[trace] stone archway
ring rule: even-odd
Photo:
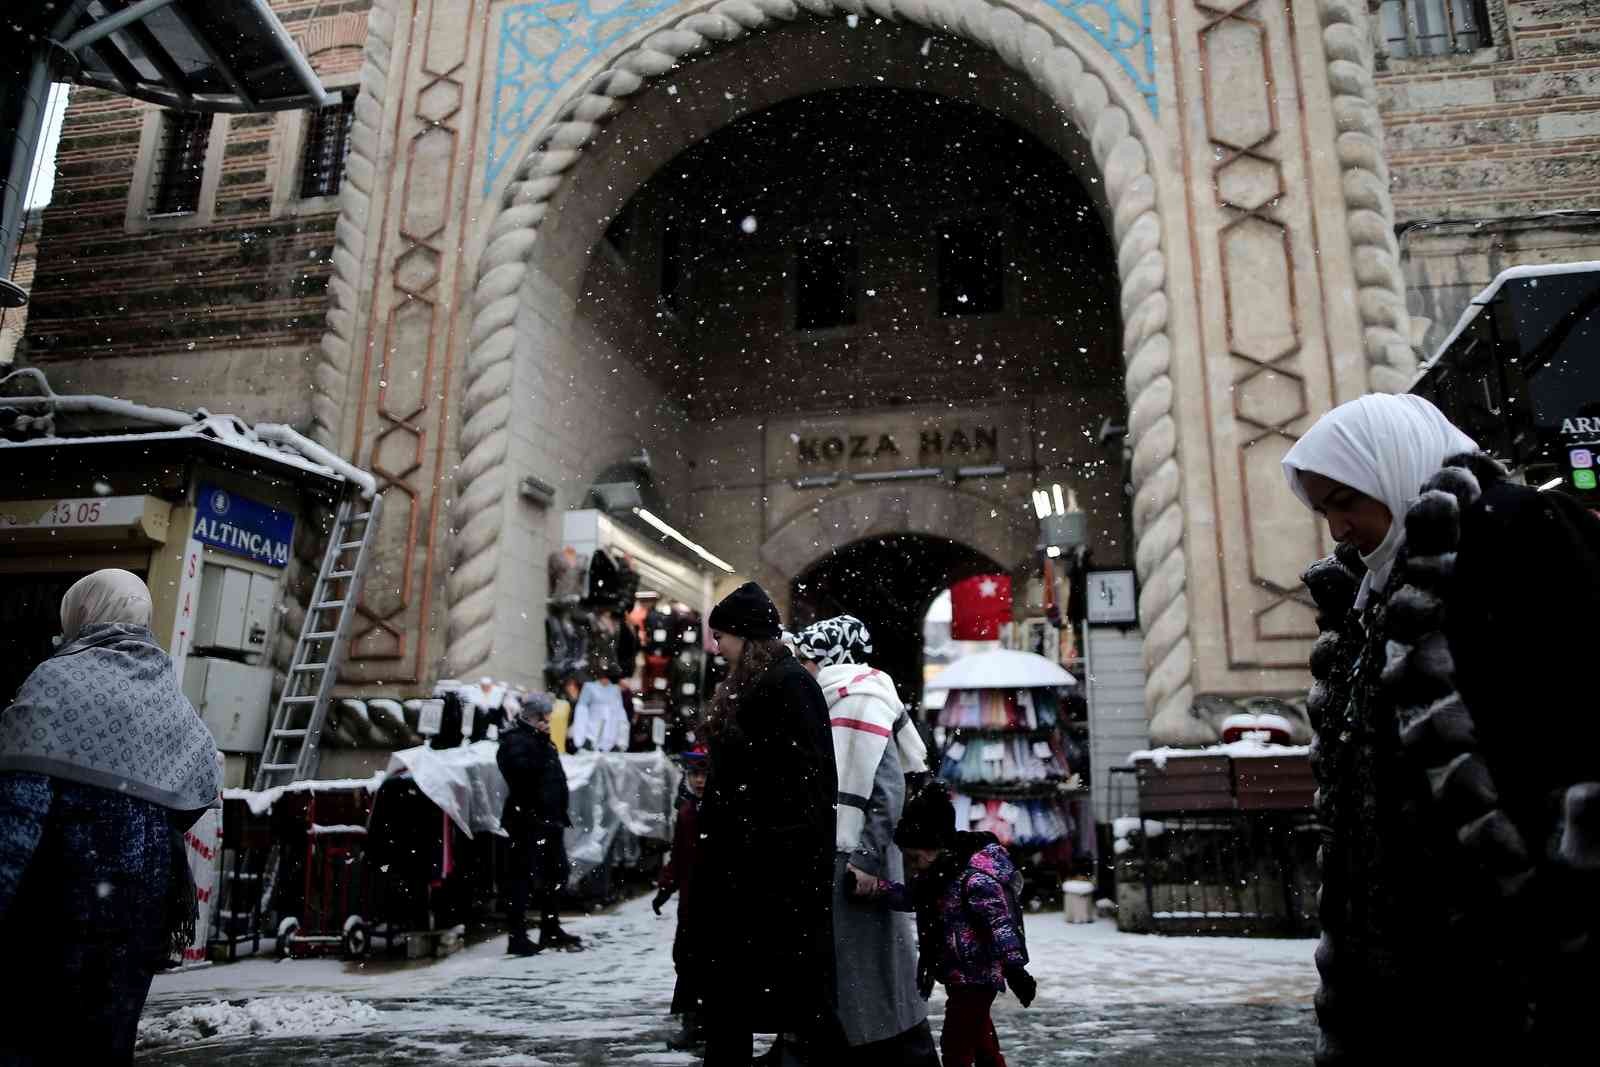
[[[506,468],[509,396],[520,291],[542,223],[566,176],[605,122],[645,87],[683,61],[774,25],[811,15],[873,14],[965,39],[992,52],[1039,87],[1085,135],[1104,184],[1119,267],[1130,438],[1133,447],[1134,513],[1148,672],[1146,709],[1153,719],[1186,717],[1193,695],[1178,433],[1174,420],[1168,284],[1157,178],[1150,161],[1166,154],[1146,109],[1122,98],[1132,92],[1095,71],[1104,58],[1087,38],[1063,27],[1055,31],[1007,6],[982,0],[862,5],[846,0],[727,0],[680,19],[619,56],[542,131],[501,198],[478,269],[464,387],[457,499],[451,512],[456,533],[450,589],[448,661],[456,671],[472,671],[491,655],[501,535],[512,478]]]

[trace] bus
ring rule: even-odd
[[[1428,399],[1489,452],[1509,464],[1525,483],[1550,490],[1559,487],[1594,509],[1600,509],[1600,302],[1600,261],[1508,268],[1474,298],[1435,355],[1423,365],[1410,391]]]

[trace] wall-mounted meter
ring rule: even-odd
[[[247,654],[264,652],[271,631],[277,589],[276,577],[222,564],[208,562],[204,566],[196,614],[193,646],[196,650],[207,649]]]

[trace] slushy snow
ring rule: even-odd
[[[334,995],[319,995],[306,998],[288,997],[265,997],[241,1002],[224,1000],[176,1009],[166,1014],[142,1019],[138,1027],[137,1048],[144,1049],[196,1043],[216,1039],[235,1039],[245,1037],[281,1037],[356,1029],[376,1023],[380,1017],[378,1011],[369,1004]]]

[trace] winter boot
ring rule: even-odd
[[[667,1048],[672,1051],[689,1051],[704,1043],[703,1029],[700,1025],[697,1012],[690,1010],[682,1012],[680,1029],[666,1040]]]
[[[557,949],[568,951],[582,951],[582,939],[567,932],[560,926],[558,918],[554,916],[546,916],[541,925],[541,933],[540,948]]]
[[[528,937],[526,931],[512,931],[509,937],[507,951],[509,955],[524,957],[532,956],[541,951],[544,946],[534,942]]]

